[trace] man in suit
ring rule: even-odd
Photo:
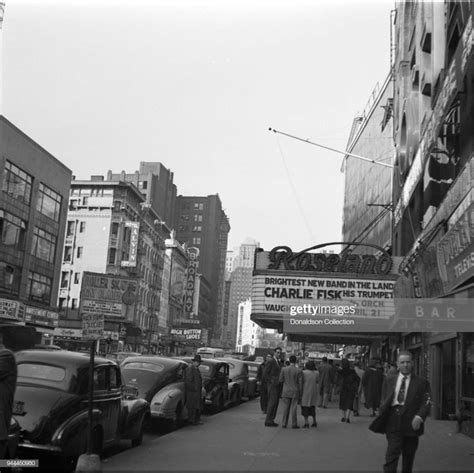
[[[283,404],[282,425],[283,429],[287,427],[288,419],[291,411],[292,429],[298,429],[297,420],[297,409],[298,401],[302,393],[302,374],[300,369],[296,365],[297,360],[295,355],[291,355],[289,359],[290,365],[282,368],[279,379],[282,384],[282,392],[281,396]]]
[[[273,358],[266,364],[264,372],[268,388],[268,399],[265,423],[265,426],[270,427],[275,427],[279,425],[274,422],[278,407],[280,395],[280,383],[281,361],[280,359],[282,351],[280,347],[275,348]]]
[[[430,411],[431,405],[431,394],[429,382],[425,379],[413,374],[413,365],[411,352],[401,351],[398,358],[399,374],[386,378],[382,387],[382,404],[378,415],[369,428],[374,432],[386,434],[388,443],[385,458],[384,473],[395,473],[400,455],[402,455],[402,473],[411,473],[418,444],[419,438],[424,432],[424,422]]]

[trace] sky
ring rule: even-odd
[[[20,129],[72,170],[77,179],[87,179],[92,175],[106,175],[108,170],[132,172],[138,169],[140,161],[159,161],[172,171],[179,195],[219,195],[230,221],[229,248],[240,245],[248,236],[256,239],[265,250],[284,244],[297,251],[329,241],[341,241],[344,175],[341,171],[342,155],[268,131],[271,128],[344,151],[353,120],[364,109],[377,82],[382,85],[390,69],[390,10],[395,7],[392,1],[308,0],[93,0],[7,0],[2,33],[2,114]]]

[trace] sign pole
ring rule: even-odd
[[[94,379],[94,368],[95,348],[96,340],[91,340],[90,354],[89,377],[89,388],[88,411],[88,418],[87,441],[87,454],[90,455],[94,452],[92,452],[93,447],[92,443],[93,439],[93,401]]]

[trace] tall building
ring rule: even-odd
[[[0,115],[0,321],[31,325],[37,330],[37,342],[50,343],[59,319],[57,305],[60,277],[61,260],[66,222],[69,190],[72,174],[69,169],[4,117]]]
[[[396,158],[393,176],[393,254],[402,256],[401,275],[395,287],[398,298],[437,299],[458,309],[457,300],[465,300],[473,307],[474,291],[474,137],[474,44],[473,21],[474,7],[472,2],[431,2],[398,2],[395,26],[394,99],[394,131]],[[420,332],[420,326],[408,328],[401,336],[402,347],[411,351],[414,357],[415,369],[428,377],[432,388],[432,416],[437,419],[448,419],[452,413],[474,411],[474,335],[470,332],[459,332],[459,323],[453,320],[452,329],[441,332]],[[474,419],[462,421],[462,431],[474,437]],[[428,327],[426,319],[418,318],[418,322]]]
[[[176,206],[176,215],[174,228],[177,232],[177,239],[188,247],[198,248],[199,254],[198,272],[204,276],[211,288],[210,315],[209,328],[214,339],[219,329],[219,321],[223,306],[225,264],[228,234],[230,230],[229,220],[223,209],[219,195],[210,195],[206,197],[194,196],[178,196]]]
[[[361,242],[376,245],[391,251],[392,169],[395,151],[393,139],[393,122],[392,118],[393,104],[393,76],[389,74],[382,86],[375,88],[367,105],[361,116],[356,118],[350,135],[347,152],[377,161],[377,164],[346,155],[344,162],[345,183],[342,233],[344,242]],[[378,251],[369,247],[351,247],[352,252],[369,254]]]
[[[140,162],[139,170],[129,174],[124,171],[120,173],[113,173],[110,169],[107,174],[107,181],[120,181],[133,183],[145,196],[146,201],[163,221],[171,228],[175,218],[175,207],[177,192],[176,186],[173,182],[174,174],[160,162]]]
[[[141,351],[146,348],[158,349],[159,335],[167,333],[168,328],[167,315],[160,312],[165,261],[165,239],[169,237],[169,230],[149,204],[147,204],[141,192],[132,183],[109,181],[105,181],[103,176],[92,176],[90,180],[72,181],[69,202],[66,233],[62,263],[59,297],[59,305],[62,310],[64,327],[74,328],[80,321],[79,309],[83,276],[85,271],[135,279],[137,284],[136,299],[134,305],[123,315],[106,317],[106,328],[112,340],[117,342],[113,348],[119,349],[129,345],[131,349]]]
[[[236,340],[236,351],[247,353],[252,356],[255,352],[255,349],[258,345],[258,341],[261,334],[263,334],[264,330],[251,320],[251,300],[247,299],[246,301],[242,302],[238,305],[238,314]]]
[[[228,308],[227,317],[227,324],[223,325],[224,341],[228,347],[235,347],[236,343],[236,338],[238,318],[238,310],[239,304],[251,298],[252,286],[252,278],[254,262],[254,255],[256,250],[260,244],[255,240],[248,238],[234,251],[235,255],[233,261],[233,270],[230,276],[230,287]]]

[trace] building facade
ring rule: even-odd
[[[393,254],[404,257],[396,290],[398,297],[425,300],[438,299],[457,308],[456,302],[463,300],[472,303],[474,296],[474,188],[474,115],[473,2],[400,2],[396,4],[394,82],[394,134],[396,157],[393,179]],[[401,335],[403,347],[412,350],[417,370],[428,376],[432,386],[433,407],[432,414],[435,418],[447,419],[454,415],[463,420],[462,428],[465,433],[474,436],[472,413],[474,406],[474,338],[472,333],[461,333],[454,322],[452,330],[436,333],[424,331],[405,332]]]
[[[193,196],[178,196],[176,206],[176,215],[174,228],[177,232],[177,239],[188,247],[193,247],[199,249],[199,257],[198,272],[204,276],[211,288],[210,315],[207,328],[209,329],[211,338],[215,339],[220,327],[219,320],[223,305],[225,264],[228,233],[230,229],[229,221],[223,209],[219,195],[210,195],[205,197]]]
[[[246,301],[242,302],[238,305],[238,314],[236,338],[236,344],[235,348],[237,352],[246,353],[249,355],[253,355],[255,353],[255,349],[258,345],[258,340],[264,329],[251,320],[251,300],[247,299]]]
[[[66,221],[69,190],[72,174],[69,169],[5,118],[0,115],[0,321],[30,325],[36,328],[38,343],[50,343],[59,319],[57,301],[60,282],[61,259]]]
[[[174,174],[160,162],[140,162],[139,170],[129,174],[124,171],[120,173],[113,173],[110,169],[107,174],[107,181],[120,181],[133,183],[145,196],[146,201],[163,221],[171,228],[175,218],[175,207],[177,192],[176,186],[173,182]]]
[[[166,334],[168,329],[167,314],[160,313],[163,284],[163,273],[165,262],[165,241],[169,236],[169,230],[146,201],[142,193],[131,183],[104,180],[103,176],[92,176],[90,180],[72,181],[70,195],[58,301],[62,316],[63,328],[76,328],[81,322],[80,306],[83,272],[90,272],[131,278],[136,281],[137,290],[132,311],[127,311],[126,316],[106,317],[106,329],[110,334],[110,338],[117,343],[100,351],[126,348],[142,351],[146,350],[157,351],[160,334]]]

